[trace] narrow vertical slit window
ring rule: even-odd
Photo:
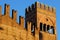
[[[51,26],[47,25],[47,31],[49,31],[50,27]]]
[[[46,31],[46,24],[44,24],[43,27],[43,31]]]
[[[50,26],[48,24],[47,27],[47,31],[48,31]]]
[[[42,31],[42,23],[40,23],[40,31]]]

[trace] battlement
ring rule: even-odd
[[[5,4],[5,6],[4,6],[4,15],[2,15],[2,7],[0,6],[0,29],[2,31],[1,34],[3,33],[3,35],[0,35],[1,36],[4,38],[3,40],[10,40],[11,39],[11,40],[14,40],[16,38],[16,40],[28,40],[29,39],[29,40],[47,40],[50,39],[50,40],[56,40],[56,17],[54,17],[55,14],[54,13],[55,13],[55,8],[52,7],[49,7],[50,6],[45,5],[38,2],[35,2],[35,4],[33,4],[27,8],[25,9],[26,12],[26,14],[25,14],[25,20],[24,17],[21,16],[19,16],[19,23],[17,23],[17,10],[12,9],[12,17],[10,17],[10,5],[7,4]],[[4,35],[6,35],[5,37],[6,37],[6,39],[4,38]],[[50,15],[52,13],[52,15]],[[26,24],[24,25],[24,23]],[[7,38],[6,36],[8,36]],[[44,13],[42,14],[42,13]],[[26,27],[24,28],[24,27]],[[6,31],[4,32],[4,31]],[[27,14],[28,13],[28,14]],[[45,14],[46,13],[46,14]],[[50,14],[49,13],[50,13]],[[52,16],[53,16],[53,17]],[[2,29],[3,29],[3,30]],[[7,34],[7,35],[6,34]],[[1,38],[0,38],[1,39]],[[8,39],[7,39],[8,38]]]
[[[2,7],[0,6],[0,15],[1,15],[1,20],[3,20],[3,23],[5,22],[5,23],[7,23],[7,21],[9,21],[8,24],[12,24],[13,23],[13,25],[17,25],[16,21],[17,22],[17,10],[14,9],[12,9],[12,18],[10,17],[10,5],[9,4],[6,4],[4,5],[4,15],[2,15]],[[19,23],[18,26],[21,26],[24,27],[24,17],[21,16],[19,16]],[[11,22],[13,22],[11,23]],[[5,19],[5,20],[4,19]]]
[[[25,9],[26,13],[30,12],[35,10],[36,8],[35,4],[32,4],[32,5]]]
[[[12,18],[15,22],[17,19],[17,11],[13,9],[12,12]]]
[[[26,7],[26,11],[25,9],[26,13],[36,10],[38,8],[42,9],[40,10],[45,10],[49,12],[55,13],[56,11],[56,9],[54,7],[48,6],[38,2],[35,2],[35,4],[33,4],[27,8]]]
[[[48,6],[38,2],[36,2],[34,3],[38,6],[37,7],[42,9],[45,10],[52,12],[55,12],[55,8],[50,6]]]
[[[10,5],[9,4],[5,4],[4,11],[4,15],[5,15],[9,16],[10,14]]]
[[[20,16],[19,17],[19,24],[23,24],[24,22],[24,17]]]
[[[56,14],[55,15],[56,11],[54,7],[48,6],[38,2],[35,2],[34,4],[31,5],[32,5],[26,8],[25,10],[25,17],[26,19],[25,19],[25,22],[26,22],[26,29],[29,28],[31,26],[32,29],[34,28],[35,30],[36,30],[36,33],[37,31],[41,31],[40,28],[41,27],[41,29],[43,29],[42,26],[45,27],[45,24],[44,24],[44,26],[42,24],[40,24],[40,22],[45,23],[51,25],[52,23],[50,23],[51,21],[50,19],[53,19],[52,17],[54,17],[54,23],[56,19],[55,18],[56,18]],[[47,18],[48,19],[48,16],[50,21],[47,20],[48,22],[45,21],[45,18]],[[30,24],[30,26],[28,27],[27,25],[29,25]],[[32,26],[35,25],[35,28]],[[55,34],[54,31],[53,31],[53,34]],[[46,28],[44,28],[45,31],[47,27]],[[53,30],[56,30],[53,28]],[[27,22],[29,23],[27,24]],[[30,31],[32,31],[31,29]],[[42,25],[42,26],[39,25]],[[51,18],[50,17],[51,17]],[[29,21],[29,22],[28,22]],[[31,25],[32,24],[32,25]],[[35,29],[36,28],[36,29]],[[48,32],[47,33],[48,33]]]

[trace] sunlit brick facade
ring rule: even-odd
[[[2,8],[0,5],[0,40],[57,40],[56,37],[56,12],[55,8],[42,4],[38,2],[36,2],[30,6],[27,8],[26,7],[25,14],[25,18],[21,16],[19,16],[19,23],[17,23],[17,11],[13,9],[12,12],[12,17],[10,17],[10,5],[6,4],[5,3],[4,11],[4,15],[2,15]],[[24,26],[24,24],[25,24],[25,25]]]

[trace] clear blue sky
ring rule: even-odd
[[[60,29],[60,23],[59,25],[60,21],[60,12],[59,14],[60,10],[60,0],[0,0],[0,4],[2,7],[2,15],[4,12],[4,5],[5,3],[10,4],[10,17],[12,13],[12,9],[14,9],[18,11],[18,12],[17,16],[18,14],[17,18],[18,20],[19,15],[24,16],[25,16],[25,8],[32,4],[33,3],[37,1],[41,2],[39,3],[47,4],[48,5],[56,8],[56,18],[57,18],[56,22],[57,26],[56,25],[57,29],[57,40],[59,40],[60,38],[60,31],[59,33]]]

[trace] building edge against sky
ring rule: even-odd
[[[26,27],[26,30],[27,30],[27,28],[31,27],[31,29],[28,29],[30,32],[29,32],[29,35],[31,35],[33,39],[30,38],[30,40],[36,39],[35,38],[33,38],[34,36],[33,35],[35,35],[36,38],[37,39],[39,40],[39,37],[42,37],[43,40],[56,40],[56,14],[55,15],[56,11],[55,11],[55,8],[52,8],[52,7],[46,6],[44,4],[41,4],[39,2],[36,2],[35,4],[32,4],[32,6],[31,7],[28,7],[28,9],[26,9],[26,14],[25,15],[27,16],[25,17],[26,26],[28,21],[31,22],[31,26],[30,23],[28,25],[29,27]],[[19,27],[21,27],[20,29],[22,28],[22,30],[24,30],[24,31],[26,33],[27,31],[25,31],[25,29],[23,28],[22,27],[25,27],[23,26],[24,25],[24,18],[22,17],[21,16],[19,17],[20,19],[19,20],[20,25],[16,23],[16,18],[18,17],[16,16],[17,12],[16,11],[12,10],[13,15],[12,15],[12,21],[11,18],[9,17],[9,12],[11,12],[9,11],[10,9],[9,9],[10,7],[9,5],[5,5],[5,11],[4,11],[4,16],[3,17],[0,15],[2,17],[2,19],[0,18],[1,19],[0,21],[1,21],[2,24],[10,25],[11,26],[11,29],[9,30],[9,29],[8,30],[10,31],[12,29],[12,27],[14,27],[15,28],[16,26],[17,30],[16,31],[18,32],[17,30],[18,30]],[[53,32],[51,33],[49,32],[50,29],[52,29]],[[22,31],[19,30],[19,32],[22,32],[22,34],[21,35],[24,34]],[[1,6],[0,6],[0,14],[1,14]],[[22,36],[23,37],[22,39],[25,39],[25,37]],[[34,29],[34,31],[33,32],[31,32]],[[4,19],[7,18],[7,20]],[[32,36],[31,33],[33,34]],[[9,28],[8,26],[7,28]],[[35,34],[37,32],[37,34]],[[10,32],[9,32],[8,35]],[[40,17],[42,17],[40,18]],[[9,21],[11,21],[9,22]],[[13,23],[11,24],[11,23]],[[44,25],[42,26],[42,25]],[[19,26],[17,27],[17,26]],[[5,30],[6,31],[6,29]],[[14,31],[12,30],[12,31]],[[36,31],[36,30],[38,30]],[[18,34],[18,35],[20,35]],[[47,37],[45,38],[45,37]],[[8,22],[8,23],[7,22]],[[2,25],[1,25],[2,26]],[[29,25],[30,25],[30,26]],[[15,27],[14,27],[15,26]],[[6,27],[5,27],[6,28]],[[14,29],[15,30],[15,29]],[[37,31],[38,31],[38,32]],[[30,33],[31,32],[31,33]],[[12,34],[12,33],[11,33]],[[25,34],[26,35],[26,34]],[[48,34],[48,35],[47,34]],[[11,35],[12,36],[12,35]],[[36,36],[37,35],[37,36]],[[47,35],[47,36],[46,35]],[[29,36],[28,36],[29,37]],[[17,38],[17,37],[16,37]],[[19,39],[19,38],[18,38]],[[41,38],[40,39],[41,39]],[[54,38],[54,39],[53,39]]]

